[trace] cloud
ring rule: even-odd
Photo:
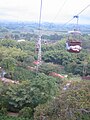
[[[75,15],[78,13],[90,3],[90,0],[65,0],[67,1],[63,0],[43,0],[42,13],[42,21],[53,22],[64,22],[62,23],[66,22],[70,19]],[[42,0],[0,0],[0,19],[9,19],[27,21],[38,21],[39,17],[40,5],[40,1]],[[89,16],[90,12],[90,6],[88,9],[83,12],[80,16],[81,19],[82,17],[82,21],[85,22],[85,21],[89,19],[85,19]],[[89,25],[90,23],[90,21],[88,21]]]

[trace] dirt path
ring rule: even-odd
[[[19,81],[14,80],[16,81],[9,79],[5,78],[5,77],[1,78],[0,79],[1,81],[5,83],[8,83],[19,84]]]
[[[8,116],[18,117],[19,113],[9,112],[8,111]]]

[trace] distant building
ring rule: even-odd
[[[17,40],[17,42],[25,42],[25,39],[19,39],[21,40]]]

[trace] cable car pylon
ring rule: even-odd
[[[40,10],[39,23],[39,35],[38,40],[36,46],[36,48],[38,56],[37,64],[36,69],[36,74],[38,71],[38,69],[42,62],[41,51],[41,22],[42,10],[42,0],[41,1]]]

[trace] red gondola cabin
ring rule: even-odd
[[[77,53],[79,53],[81,50],[82,49],[81,44],[81,32],[79,31],[73,30],[75,31],[69,31],[68,34],[68,39],[66,43],[66,48],[68,52]]]

